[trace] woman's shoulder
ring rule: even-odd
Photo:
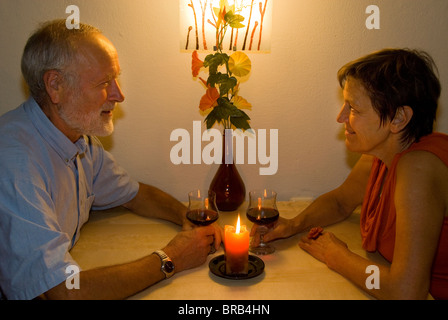
[[[432,194],[432,196],[438,198],[448,206],[448,164],[441,160],[441,158],[435,154],[431,152],[423,150],[414,150],[403,155],[399,160],[397,164],[397,180],[405,181],[408,191],[417,192],[421,190],[428,194]]]
[[[435,153],[430,150],[420,149],[410,150],[402,155],[399,159],[397,164],[397,168],[412,170],[424,170],[429,172],[438,171],[444,169],[448,170],[448,163],[444,161]]]

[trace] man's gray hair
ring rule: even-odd
[[[59,71],[70,84],[74,85],[77,80],[76,74],[67,73],[67,68],[75,61],[77,53],[78,43],[80,39],[87,38],[94,34],[101,33],[99,29],[86,24],[80,23],[79,29],[67,29],[65,19],[59,19],[43,23],[32,35],[28,40],[23,53],[21,64],[22,74],[29,87],[31,95],[39,104],[44,103],[47,98],[47,94],[45,84],[43,78],[46,71],[55,70]]]

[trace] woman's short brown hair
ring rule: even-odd
[[[441,85],[436,75],[437,69],[433,60],[426,52],[406,49],[385,49],[370,54],[348,63],[339,70],[337,75],[340,86],[344,87],[346,79],[350,77],[360,81],[369,94],[373,107],[380,117],[382,123],[394,119],[398,107],[409,106],[413,111],[413,117],[403,131],[402,142],[413,142],[428,134],[432,133],[439,99],[441,91]]]

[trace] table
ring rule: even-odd
[[[265,262],[265,270],[260,276],[246,280],[233,280],[220,278],[209,271],[208,264],[211,259],[224,253],[222,248],[208,257],[207,262],[202,266],[176,274],[171,278],[160,282],[133,296],[129,299],[156,300],[255,300],[362,299],[373,299],[369,295],[298,247],[298,240],[305,234],[299,234],[289,238],[272,242],[276,248],[275,254],[259,257]],[[83,269],[87,269],[132,261],[163,247],[182,229],[178,226],[165,221],[140,217],[123,208],[118,208],[99,212],[92,212],[89,222],[82,228],[80,239],[71,251],[73,257]],[[375,263],[388,264],[379,254],[368,253],[361,248],[361,238],[359,228],[359,210],[343,222],[324,228],[334,233],[354,252],[371,260]],[[281,216],[288,218],[294,217],[307,206],[308,202],[287,201],[277,203]],[[239,212],[244,225],[252,226],[245,216],[245,204],[237,212],[222,212],[218,221],[221,226],[228,224],[235,225]]]

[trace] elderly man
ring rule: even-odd
[[[22,59],[22,73],[29,86],[32,97],[18,108],[2,116],[0,122],[0,295],[7,299],[32,299],[38,297],[61,299],[71,298],[92,299],[119,299],[127,297],[175,273],[204,263],[212,245],[219,247],[221,240],[220,228],[214,227],[189,228],[185,215],[186,209],[181,203],[159,189],[134,181],[102,147],[96,136],[110,135],[113,130],[112,114],[115,106],[125,99],[117,81],[120,71],[117,51],[109,40],[96,28],[82,23],[79,29],[67,30],[64,20],[56,20],[45,24],[32,35],[26,45]],[[165,248],[133,262],[80,272],[80,290],[66,289],[66,267],[76,264],[69,252],[79,238],[81,226],[88,220],[90,210],[101,210],[122,205],[139,215],[164,219],[185,227]]]

